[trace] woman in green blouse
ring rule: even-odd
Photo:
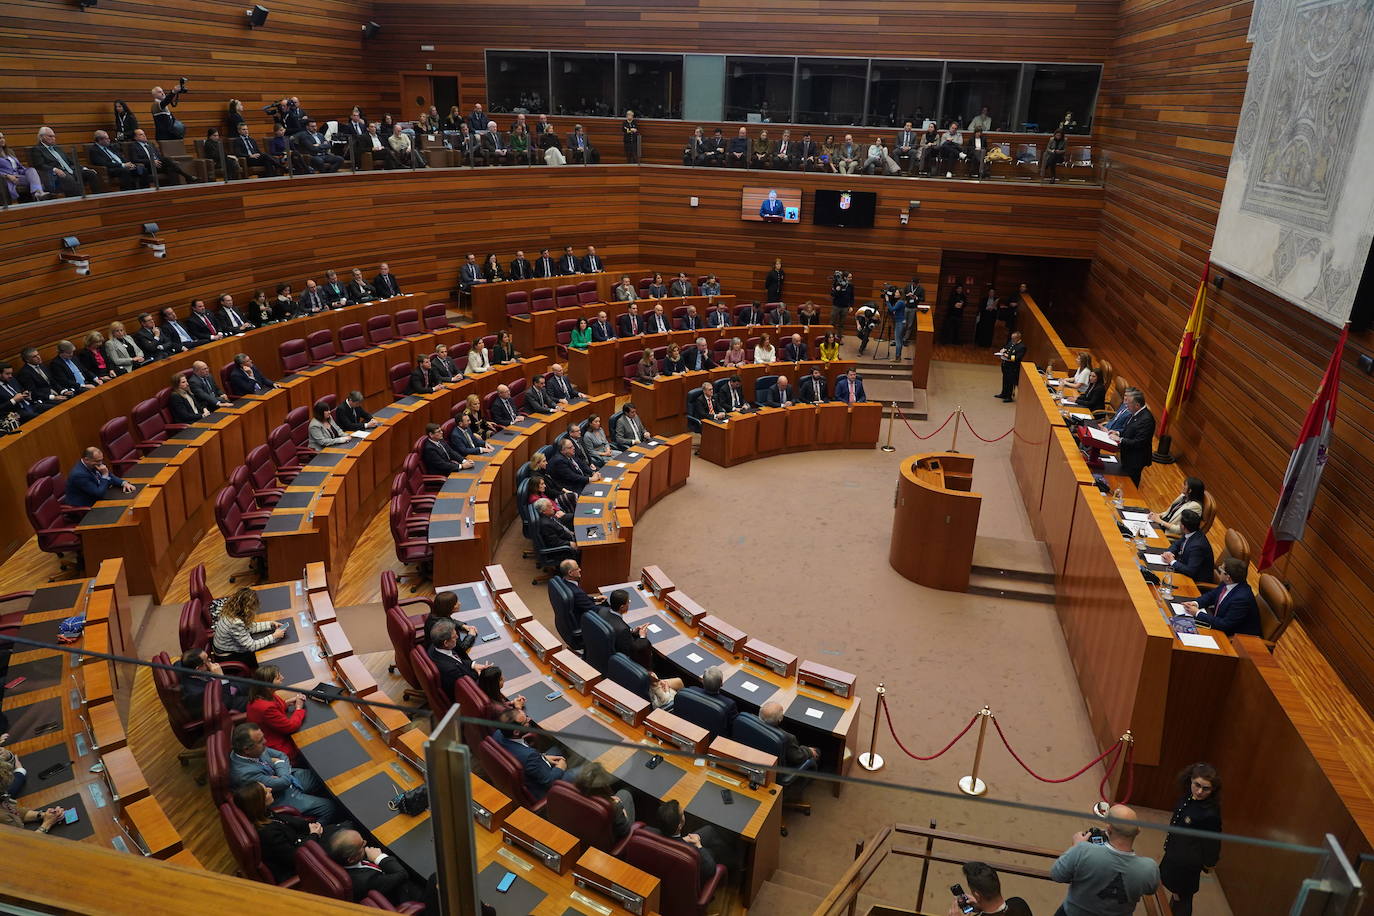
[[[587,348],[592,341],[592,334],[587,319],[584,317],[578,319],[577,323],[571,333],[570,346],[576,348]]]

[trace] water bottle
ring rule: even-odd
[[[1166,601],[1172,599],[1174,579],[1172,571],[1165,571],[1161,578],[1160,594]]]
[[[1142,526],[1135,532],[1135,546],[1138,551],[1144,551],[1147,546],[1147,534],[1146,529]]]
[[[1117,488],[1113,491],[1112,498],[1114,507],[1119,510],[1124,507],[1124,495],[1121,488]]]

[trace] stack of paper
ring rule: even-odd
[[[1192,647],[1211,649],[1215,650],[1219,649],[1219,645],[1212,636],[1193,633],[1178,633],[1178,638],[1186,645]]]

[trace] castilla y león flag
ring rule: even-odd
[[[1341,360],[1349,329],[1348,324],[1342,331],[1298,438],[1288,464],[1278,502],[1265,542],[1259,566],[1260,571],[1267,568],[1291,549],[1292,544],[1302,538],[1328,458],[1328,452],[1336,416]]]

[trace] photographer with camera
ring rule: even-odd
[[[1032,916],[1032,912],[1025,900],[1019,897],[1003,898],[999,875],[995,869],[983,862],[970,861],[961,866],[968,891],[957,883],[950,888],[955,898],[947,916]]]
[[[1065,899],[1055,916],[1132,916],[1141,897],[1155,893],[1159,883],[1159,869],[1153,860],[1136,854],[1133,847],[1140,828],[1131,822],[1139,820],[1135,811],[1125,805],[1113,805],[1108,812],[1106,830],[1094,827],[1074,835],[1074,845],[1058,858],[1051,869],[1051,880],[1070,885]]]
[[[849,309],[853,306],[855,295],[853,284],[853,276],[851,272],[836,270],[833,275],[832,288],[832,307],[831,322],[837,337],[842,345],[844,340],[844,329],[847,321]]]
[[[175,118],[171,110],[177,106],[181,95],[188,91],[186,77],[181,77],[176,88],[167,93],[160,85],[150,90],[153,100],[151,108],[155,129],[155,140],[184,140],[186,128],[184,124]]]
[[[875,303],[870,300],[856,310],[855,314],[856,328],[860,343],[858,355],[864,355],[873,331],[878,324],[880,316]]]
[[[894,362],[900,361],[902,349],[906,339],[908,316],[908,302],[904,294],[894,284],[885,284],[883,295],[886,309],[893,323],[892,341],[894,348],[894,354],[892,358]]]

